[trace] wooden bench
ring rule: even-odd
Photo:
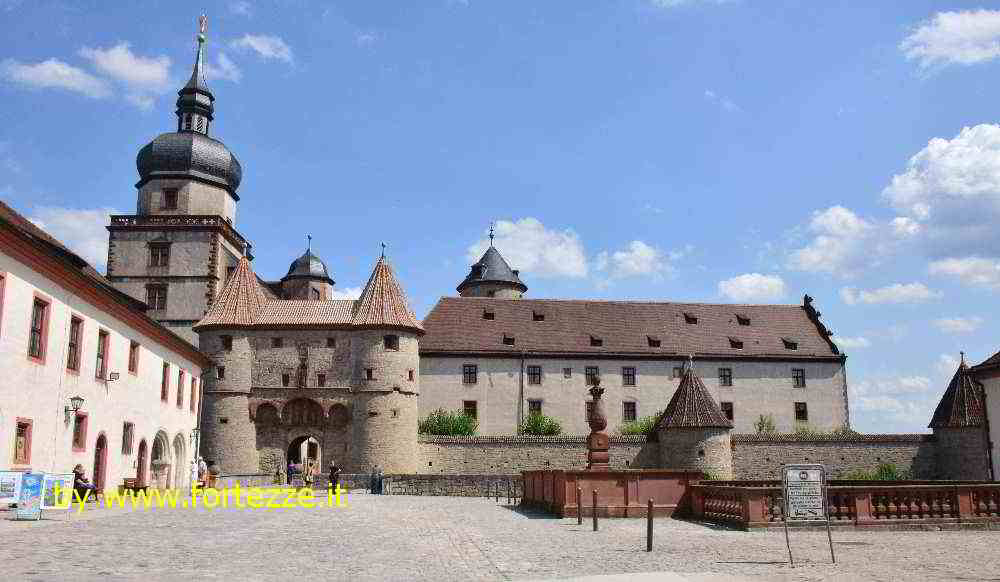
[[[119,488],[119,492],[123,493],[126,491],[132,491],[133,493],[144,492],[148,491],[148,485],[139,485],[138,479],[134,478],[123,478],[123,485]]]

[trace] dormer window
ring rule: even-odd
[[[743,349],[743,341],[740,340],[735,338],[730,337],[729,339],[730,347],[734,349]]]
[[[515,345],[515,339],[513,336],[509,336],[505,334],[502,339],[502,344],[511,346]]]
[[[494,311],[484,310],[482,316],[483,320],[495,320],[495,315]]]
[[[791,339],[787,338],[781,338],[785,349],[790,350],[797,350],[798,346],[797,342]]]
[[[661,340],[653,336],[647,336],[648,346],[656,348],[661,347]]]
[[[603,346],[603,339],[592,335],[590,337],[590,345],[593,347],[599,347]]]
[[[688,313],[684,313],[684,315],[685,323],[693,325],[698,323],[698,319],[695,315]]]
[[[532,320],[537,322],[540,321],[544,321],[545,319],[545,315],[544,313],[540,313],[536,311],[532,311]]]
[[[750,326],[750,319],[748,315],[736,314],[738,325],[743,326]]]

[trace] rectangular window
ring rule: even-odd
[[[336,346],[336,338],[332,337],[328,337],[327,339],[326,337],[326,346],[329,348],[335,348]]]
[[[288,387],[290,383],[290,374],[285,373],[287,374],[282,374],[281,380],[283,388],[284,387]]]
[[[797,350],[798,344],[796,341],[786,338],[781,338],[785,349],[792,350]]]
[[[477,380],[478,370],[477,365],[471,364],[464,364],[463,367],[463,384],[476,384]]]
[[[647,336],[647,340],[649,348],[650,347],[661,347],[661,340],[652,336]]]
[[[545,317],[544,313],[536,312],[538,311],[533,311],[532,314],[532,319],[537,322],[540,321],[544,321]]]
[[[232,351],[233,345],[233,339],[231,335],[222,335],[220,337],[222,345],[223,350],[228,351]]]
[[[636,402],[631,401],[623,402],[623,407],[622,422],[634,422],[637,418],[637,406]]]
[[[178,193],[177,189],[163,189],[163,209],[177,209],[178,205]]]
[[[743,341],[740,340],[735,338],[729,338],[730,347],[734,349],[743,349]]]
[[[169,244],[159,243],[150,243],[149,248],[149,267],[169,267],[170,246]]]
[[[311,288],[310,291],[310,295],[311,299],[317,301],[321,299],[320,291],[319,290],[315,288]]]
[[[271,338],[271,347],[274,348],[282,348],[283,346],[283,338],[277,337],[273,337],[275,338]]]
[[[494,320],[495,318],[495,314],[493,311],[485,310],[483,312],[482,318],[485,320]]]
[[[542,400],[534,399],[528,399],[528,411],[529,415],[542,415]]]
[[[109,334],[103,330],[98,330],[97,349],[95,367],[95,377],[99,379],[106,379],[107,375],[107,358],[109,343]]]
[[[586,385],[594,385],[598,383],[599,379],[599,367],[595,366],[586,366],[585,369],[585,381]]]
[[[504,345],[508,345],[512,346],[515,345],[515,338],[512,336],[503,335],[502,342]]]
[[[178,409],[183,408],[183,400],[185,380],[186,373],[181,369],[178,374],[177,388],[176,405]]]
[[[129,347],[128,370],[131,374],[136,374],[138,370],[140,350],[140,344],[132,340]]]
[[[723,413],[728,420],[732,421],[734,419],[733,402],[720,402],[720,406]]]
[[[166,402],[168,401],[169,389],[169,381],[170,365],[167,363],[163,363],[162,375],[161,382],[161,401]]]
[[[37,360],[44,361],[46,353],[47,333],[49,314],[49,302],[35,296],[33,304],[30,326],[30,330],[28,352],[29,357]]]
[[[465,415],[470,417],[474,419],[478,418],[477,409],[477,401],[464,400],[463,403],[463,411]]]
[[[147,306],[152,310],[161,310],[166,309],[167,301],[167,285],[147,285]]]
[[[603,339],[595,336],[590,336],[590,345],[593,347],[599,347],[603,346]]]
[[[122,448],[120,452],[124,455],[128,455],[132,454],[134,429],[134,424],[126,421],[123,426]]]
[[[72,450],[76,452],[80,452],[85,450],[87,432],[88,416],[86,413],[82,413],[78,411],[74,417],[74,421],[72,443]]]
[[[224,366],[217,366],[216,369],[216,373],[217,379],[221,380],[225,379],[225,372],[226,370]]]
[[[719,380],[720,386],[732,386],[732,368],[719,368],[718,370]]]
[[[80,350],[83,322],[81,318],[71,316],[67,355],[67,369],[79,372],[80,356]]]
[[[18,418],[16,422],[16,428],[14,448],[13,464],[17,464],[21,465],[30,464],[31,454],[32,421],[28,419]]]
[[[366,368],[365,373],[365,379],[368,380],[373,380],[374,378],[374,370],[371,368]]]
[[[636,386],[636,371],[635,367],[622,367],[622,382],[624,386]]]
[[[531,366],[527,366],[528,384],[537,385],[542,384],[542,370],[541,366],[533,365]]]
[[[189,411],[193,413],[197,411],[196,401],[198,393],[198,386],[196,378],[192,377],[191,380],[190,396],[189,403]]]
[[[385,335],[383,339],[384,341],[384,349],[390,351],[399,351],[399,337],[396,335]]]
[[[683,374],[683,367],[681,366],[676,366],[672,368],[672,377],[675,378],[681,378]]]
[[[794,410],[795,418],[796,422],[808,422],[808,412],[807,403],[803,402],[794,402]]]
[[[325,374],[319,373],[321,374],[317,374],[317,385],[320,387],[325,387],[326,385],[326,374]]]
[[[572,374],[572,368],[570,367],[567,367],[563,368],[563,377],[567,379],[571,378]]]
[[[411,369],[409,370],[408,371],[408,381],[412,382],[413,381],[415,380],[415,370]]]
[[[684,313],[685,323],[693,325],[698,323],[698,319],[695,315],[687,313]]]
[[[794,388],[802,388],[806,387],[805,369],[792,369],[793,383]]]
[[[743,326],[750,326],[751,322],[749,316],[736,314],[738,325]]]

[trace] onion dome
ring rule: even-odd
[[[693,370],[690,358],[682,376],[678,387],[652,432],[660,429],[687,428],[732,428],[733,424],[724,414],[710,394],[701,379]]]
[[[290,265],[287,274],[282,280],[301,278],[320,279],[333,285],[334,281],[330,278],[328,269],[324,261],[307,249],[305,253],[293,261]]]
[[[242,178],[242,169],[237,159],[223,143],[208,136],[210,125],[214,118],[214,97],[204,81],[204,16],[199,21],[198,47],[192,74],[187,83],[178,91],[177,108],[177,131],[160,135],[140,150],[136,162],[140,180],[136,187],[140,187],[150,180],[160,178],[182,178],[193,179],[224,188],[238,201],[236,193]]]
[[[941,399],[929,424],[929,428],[948,428],[979,427],[984,426],[985,414],[979,385],[970,372],[964,360],[964,353],[958,368]]]

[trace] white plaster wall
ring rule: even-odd
[[[89,478],[93,478],[94,447],[99,434],[105,433],[108,444],[106,483],[109,488],[121,485],[123,477],[135,477],[139,444],[143,438],[147,443],[147,464],[152,451],[154,435],[161,430],[169,436],[172,456],[174,438],[179,434],[185,445],[181,483],[188,486],[193,450],[189,436],[196,425],[196,414],[189,411],[190,377],[200,377],[201,369],[194,363],[160,345],[11,257],[0,252],[0,272],[6,273],[0,327],[0,456],[0,467],[12,467],[17,417],[32,419],[30,469],[48,472],[71,472],[75,464],[82,463]],[[45,364],[36,363],[26,358],[31,310],[35,291],[51,299]],[[86,399],[83,409],[89,416],[85,451],[72,451],[73,422],[64,423],[64,408],[76,394]],[[67,344],[71,313],[84,319],[79,374],[66,371]],[[95,379],[97,334],[100,327],[109,332],[108,371],[120,373],[120,380],[108,382]],[[138,374],[128,373],[128,354],[131,339],[141,343]],[[131,455],[122,455],[123,424],[126,420],[135,424]],[[161,403],[160,391],[163,360],[171,364],[169,399]],[[177,373],[179,368],[187,371],[182,409],[176,407]]]
[[[735,432],[754,432],[753,424],[761,414],[772,414],[780,432],[794,430],[794,402],[807,402],[810,426],[822,429],[838,428],[845,423],[844,367],[840,362],[794,362],[695,361],[695,369],[717,402],[733,402]],[[585,367],[599,366],[610,430],[615,430],[622,421],[622,401],[636,401],[638,417],[652,415],[665,408],[680,381],[672,376],[674,367],[683,365],[683,360],[540,359],[525,358],[524,365],[542,365],[542,385],[529,385],[525,371],[524,402],[526,415],[528,399],[542,399],[543,413],[558,419],[563,424],[563,434],[580,435],[590,432],[585,420],[585,401],[590,398],[585,383]],[[421,396],[419,413],[422,418],[438,408],[461,411],[463,400],[477,400],[480,435],[515,434],[521,365],[520,358],[473,358],[425,356],[420,359]],[[479,374],[476,385],[462,385],[463,364],[477,364]],[[622,369],[626,366],[636,367],[636,386],[622,386]],[[733,387],[719,386],[718,369],[725,367],[733,369]],[[805,368],[806,388],[793,388],[792,368]],[[563,378],[563,367],[573,368],[570,379]]]
[[[1000,372],[992,377],[979,379],[985,388],[986,396],[986,404],[987,416],[990,428],[990,433],[989,438],[992,445],[992,462],[994,479],[1000,480]]]
[[[219,215],[235,224],[236,202],[225,189],[192,180],[182,179],[154,179],[147,183],[139,190],[137,214],[144,215]],[[178,201],[176,209],[163,209],[163,192],[164,188],[173,188],[178,190]]]

